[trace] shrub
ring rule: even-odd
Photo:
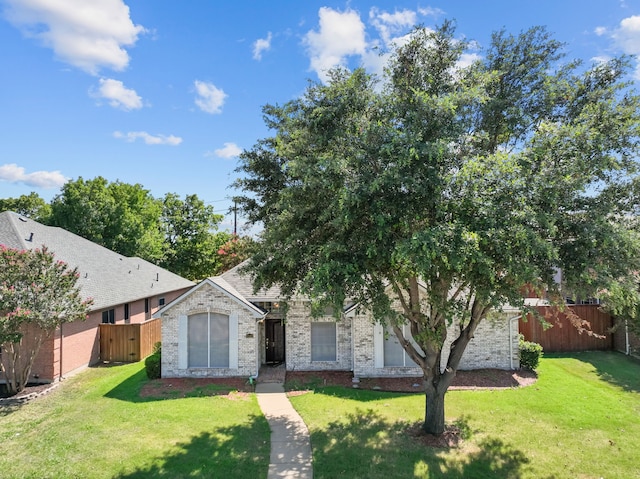
[[[519,342],[519,349],[520,367],[531,370],[535,370],[538,366],[539,362],[543,355],[543,349],[541,345],[534,342],[526,341],[522,335],[520,335]]]
[[[159,342],[154,345],[154,352],[149,356],[145,360],[145,368],[148,379],[159,379],[161,376],[161,343]]]

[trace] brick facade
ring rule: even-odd
[[[511,316],[507,314],[498,314],[482,321],[476,330],[474,337],[468,345],[459,364],[459,369],[466,370],[487,368],[508,369],[515,369],[519,367],[518,348],[518,324],[516,320],[510,320]],[[384,334],[382,327],[377,331],[371,317],[367,314],[360,313],[353,318],[354,330],[354,377],[412,376],[422,376],[422,370],[418,367],[382,367],[383,361],[381,347],[376,345],[375,334]],[[447,339],[444,346],[440,366],[445,367],[451,344],[457,335],[457,323],[453,322],[447,329]]]
[[[258,349],[259,334],[258,321],[254,314],[231,297],[208,283],[204,283],[195,288],[191,293],[174,303],[162,313],[162,356],[161,373],[162,377],[226,377],[251,376],[257,374],[259,366],[257,353]],[[199,368],[181,367],[180,355],[185,353],[187,346],[186,341],[180,341],[179,323],[181,317],[187,317],[194,314],[207,312],[216,313],[227,315],[237,314],[237,368]]]
[[[86,320],[63,324],[44,342],[34,362],[29,382],[38,383],[47,383],[57,381],[62,377],[70,375],[100,361],[100,350],[99,325],[102,321],[102,310],[91,312]],[[141,323],[150,318],[153,313],[159,309],[159,299],[164,298],[167,303],[176,299],[188,289],[183,289],[147,298],[149,305],[149,311],[145,314],[145,299],[129,302],[130,323]],[[124,305],[120,304],[108,309],[115,309],[115,324],[124,324]]]
[[[256,374],[260,365],[265,363],[265,326],[247,306],[237,301],[227,292],[208,284],[200,284],[184,297],[161,312],[162,316],[162,377],[204,377],[249,376]],[[311,317],[309,302],[299,299],[289,302],[285,326],[285,364],[288,371],[335,370],[352,371],[355,377],[422,376],[420,367],[384,367],[383,354],[383,331],[381,326],[376,326],[368,312],[357,309],[337,322],[332,316]],[[198,368],[180,367],[180,350],[188,347],[185,335],[181,337],[179,329],[180,318],[208,311],[229,315],[235,312],[238,316],[237,368]],[[495,313],[479,325],[462,358],[459,368],[463,370],[486,368],[514,369],[519,367],[518,354],[518,321],[512,318],[518,313]],[[312,326],[313,322],[330,322],[335,325],[336,340],[335,361],[312,361]],[[445,367],[451,343],[457,333],[457,326],[454,322],[448,329],[448,337],[442,354],[442,366]]]
[[[285,335],[286,359],[286,370],[298,370],[309,371],[316,370],[352,370],[352,322],[351,318],[344,318],[336,322],[332,316],[326,316],[312,319],[308,302],[302,301],[294,301],[289,304],[289,310],[287,314]],[[336,324],[336,361],[312,361],[311,354],[311,327],[313,321],[322,322],[331,322]]]

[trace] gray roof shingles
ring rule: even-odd
[[[110,250],[61,228],[46,226],[8,211],[0,214],[0,243],[10,248],[25,249],[35,249],[45,245],[58,259],[78,269],[80,277],[78,282],[83,298],[91,297],[95,300],[92,309],[97,310],[191,287],[194,283],[140,258],[123,256]]]
[[[282,300],[279,286],[274,286],[266,290],[262,289],[255,293],[254,294],[252,279],[250,275],[242,272],[241,269],[246,265],[246,261],[231,269],[221,275],[221,277],[246,299],[251,302],[265,302]]]

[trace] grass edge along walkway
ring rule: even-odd
[[[283,383],[257,383],[256,392],[258,403],[271,428],[271,449],[268,479],[286,478],[307,479],[313,479],[312,456],[308,430],[303,420],[291,404],[285,393]]]
[[[127,479],[153,477],[164,478],[219,477],[227,478],[266,477],[269,463],[269,426],[260,409],[254,394],[235,396],[214,396],[206,389],[194,390],[188,397],[140,398],[140,390],[147,381],[143,363],[91,368],[69,379],[49,394],[25,405],[0,409],[0,475],[3,479],[26,478],[118,478]]]

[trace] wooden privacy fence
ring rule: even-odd
[[[611,330],[614,321],[609,314],[600,310],[598,305],[573,305],[568,307],[570,311],[574,313],[581,319],[589,323],[593,332],[605,338],[599,338],[586,332],[580,333],[569,320],[566,313],[561,312],[551,306],[542,306],[534,308],[545,317],[547,322],[553,324],[551,328],[544,330],[540,321],[535,317],[529,315],[526,322],[521,318],[519,322],[519,330],[526,340],[538,343],[542,346],[545,352],[570,352],[594,350],[613,350],[613,337]]]
[[[143,323],[133,324],[100,324],[100,357],[102,361],[115,362],[137,362],[152,354],[154,345],[161,340],[161,319],[155,319]]]

